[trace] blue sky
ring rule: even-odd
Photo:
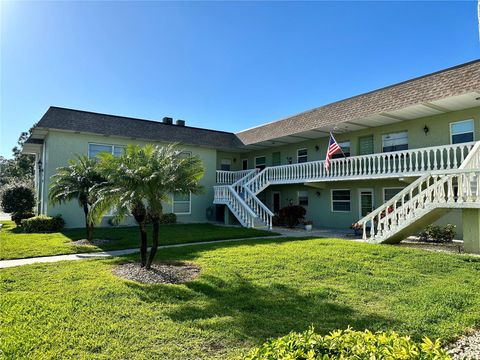
[[[0,155],[8,156],[20,132],[28,129],[52,105],[158,120],[165,116],[185,119],[188,125],[231,131],[238,131],[360,93],[479,58],[480,50],[475,1],[465,2],[223,2],[194,3],[138,2],[6,2],[1,3],[1,64]]]

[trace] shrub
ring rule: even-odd
[[[166,214],[162,214],[162,215],[160,219],[160,224],[175,224],[177,220],[176,215],[177,214],[172,213],[168,213]]]
[[[29,233],[44,233],[55,232],[59,231],[63,228],[65,224],[63,218],[59,215],[52,217],[42,215],[36,216],[31,218],[22,220],[22,225],[24,232]]]
[[[11,215],[11,220],[14,221],[17,226],[20,226],[23,220],[31,218],[35,216],[35,214],[31,212],[26,212],[28,213],[15,213]]]
[[[355,331],[350,328],[344,331],[340,330],[332,332],[328,335],[324,336],[317,334],[311,329],[303,333],[291,333],[286,336],[266,342],[262,346],[251,351],[244,359],[251,360],[296,359],[314,359],[331,360],[340,359],[344,360],[355,359],[379,359],[438,360],[452,359],[441,347],[440,340],[432,341],[426,337],[421,343],[413,342],[408,336],[402,337],[394,332],[381,332],[373,333],[367,330],[363,331]]]
[[[8,187],[2,191],[1,206],[4,212],[12,214],[12,218],[19,226],[21,219],[28,218],[33,209],[35,205],[35,198],[33,190],[28,186],[22,184],[19,184]]]
[[[430,225],[425,228],[425,231],[420,234],[420,240],[423,241],[428,242],[445,243],[452,242],[456,234],[455,229],[456,225],[451,224],[447,224],[444,228],[434,225]]]
[[[279,214],[279,223],[286,226],[291,228],[297,225],[304,219],[306,212],[305,208],[301,206],[295,205],[291,205],[280,209]]]

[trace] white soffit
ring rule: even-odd
[[[460,110],[480,106],[480,100],[477,100],[478,97],[480,97],[480,90],[479,92],[475,92],[461,95],[431,102],[429,103],[453,111]]]

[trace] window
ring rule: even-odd
[[[349,212],[351,208],[351,194],[350,190],[331,190],[332,208],[332,212]]]
[[[454,144],[474,141],[474,122],[472,118],[468,120],[451,123],[450,126],[451,143]]]
[[[408,150],[408,131],[403,131],[401,132],[393,133],[382,135],[382,140],[383,152],[390,152],[404,150]]]
[[[183,215],[181,214],[186,215],[191,214],[191,193],[184,194],[180,193],[176,193],[173,195],[173,199],[172,212],[176,214]]]
[[[386,202],[391,199],[401,191],[405,188],[400,188],[396,187],[394,188],[384,188],[383,191],[383,198],[384,202]],[[409,195],[406,195],[405,197],[405,201],[409,199]]]
[[[342,151],[342,152],[335,153],[332,157],[333,159],[340,158],[344,158],[344,156],[349,157],[350,155],[350,145],[351,147],[350,141],[345,141],[343,142],[339,142],[338,144],[340,147]]]
[[[89,143],[88,146],[88,158],[92,158],[96,156],[101,152],[107,152],[112,154],[117,157],[118,156],[122,155],[125,149],[125,146],[114,145],[100,144]]]
[[[265,156],[255,157],[255,167],[260,169],[263,170],[266,166],[266,158]]]
[[[297,163],[306,163],[308,160],[308,152],[306,148],[302,149],[298,149],[297,152]]]
[[[229,159],[222,159],[221,162],[220,170],[226,171],[230,171],[231,169],[231,160]]]
[[[301,206],[308,206],[308,191],[298,191],[298,204]]]

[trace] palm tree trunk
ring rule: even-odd
[[[149,256],[146,266],[146,269],[149,270],[156,254],[158,248],[159,230],[159,217],[156,216],[152,216],[152,245]]]
[[[147,233],[145,224],[146,218],[146,210],[144,205],[140,202],[134,204],[132,210],[132,214],[138,224],[140,233],[140,249],[141,267],[145,267],[147,258]]]
[[[89,221],[88,216],[89,212],[88,203],[84,203],[83,206],[84,213],[85,217],[86,237],[87,241],[91,242],[93,239],[93,230],[94,226],[92,222]]]
[[[141,263],[141,267],[145,267],[146,263],[147,255],[147,233],[145,225],[145,221],[141,222],[143,223],[139,223],[140,235],[140,251]]]

